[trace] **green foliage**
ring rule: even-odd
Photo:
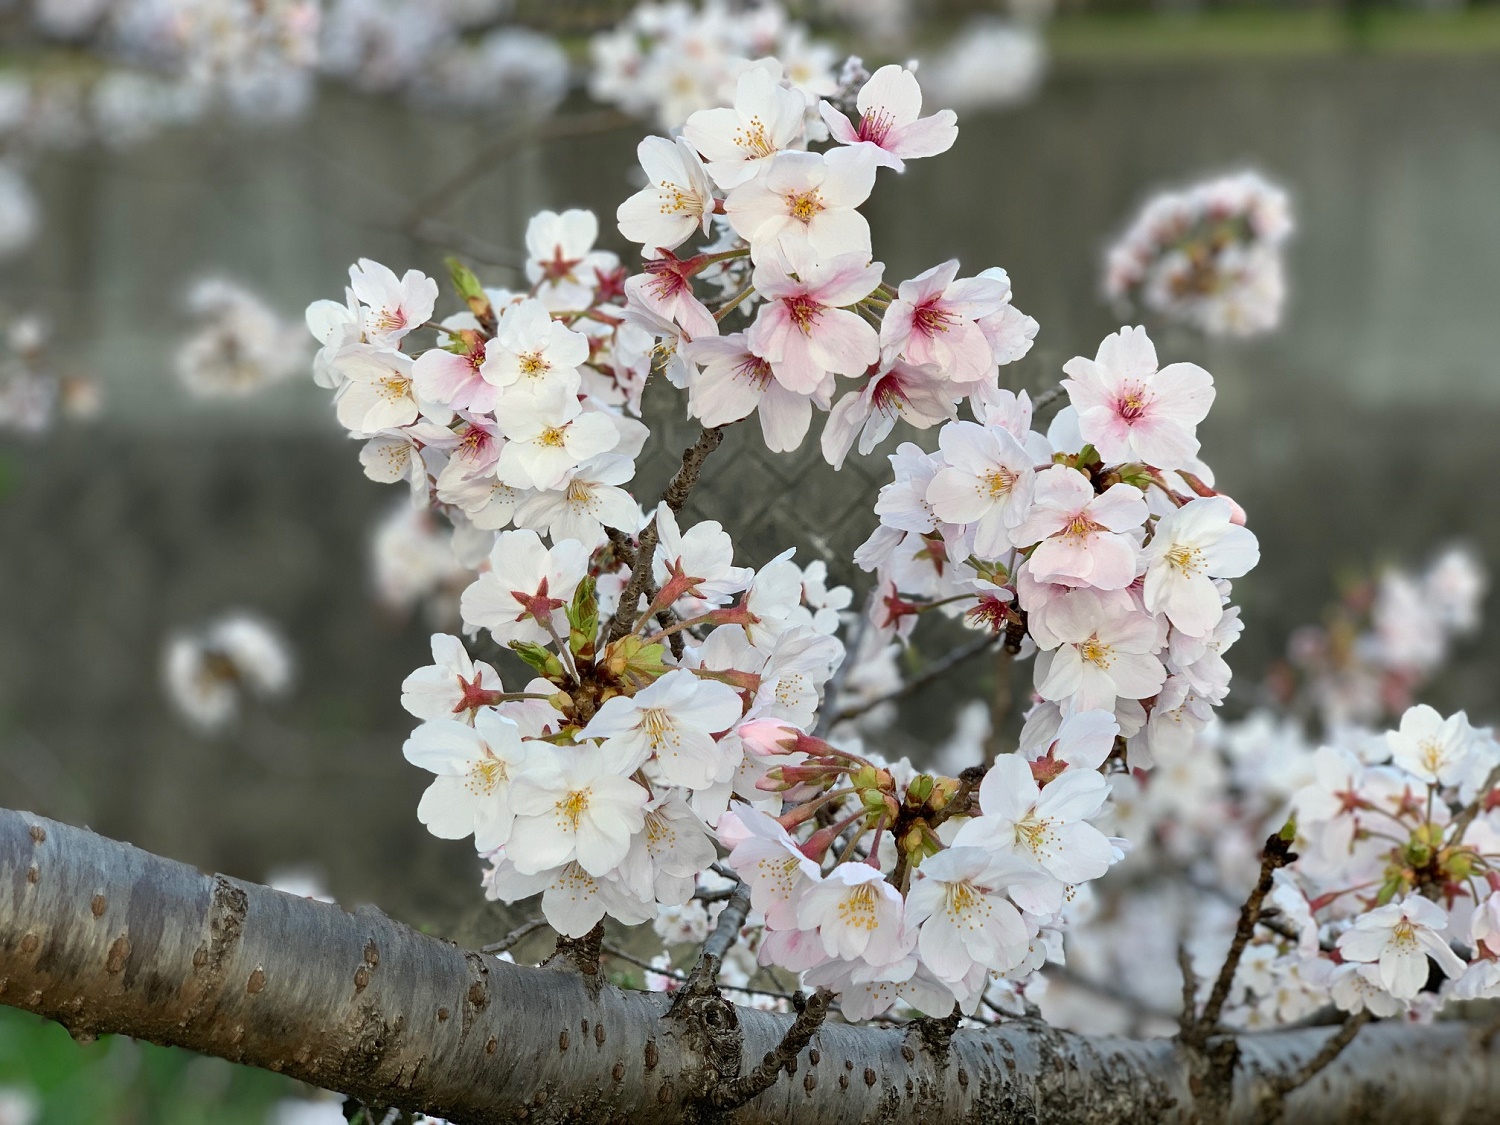
[[[307,1088],[282,1076],[179,1050],[152,1046],[121,1037],[104,1037],[92,1044],[77,1044],[61,1026],[14,1009],[0,1008],[0,1087],[20,1087],[38,1098],[42,1111],[36,1125],[264,1125],[272,1105]]]

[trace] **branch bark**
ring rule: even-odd
[[[1196,1115],[1183,1048],[1173,1042],[1078,1036],[1025,1022],[926,1038],[918,1025],[891,1028],[823,1023],[766,1090],[718,1118],[707,1096],[787,1044],[793,1016],[734,1008],[735,1057],[704,1053],[701,1030],[670,1014],[667,996],[624,991],[569,970],[512,965],[414,931],[369,907],[351,911],[192,868],[29,813],[0,810],[0,1001],[57,1020],[79,1035],[119,1033],[283,1072],[374,1105],[429,1111],[463,1125],[497,1122],[728,1121],[753,1125],[914,1121],[1011,1123],[1037,1117],[1054,1125],[1128,1121],[1187,1122]],[[1415,1027],[1370,1024],[1309,1084],[1287,1095],[1283,1120],[1290,1125],[1326,1121],[1475,1123],[1491,1120],[1500,1096],[1500,1045],[1485,1045],[1480,1030],[1460,1024]],[[1318,1057],[1330,1030],[1240,1035],[1231,1121],[1254,1122],[1268,1090]]]

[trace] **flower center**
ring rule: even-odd
[[[1099,640],[1097,635],[1093,635],[1079,645],[1078,649],[1080,657],[1084,660],[1102,669],[1107,669],[1113,662],[1114,658],[1112,646]]]
[[[1086,513],[1081,512],[1072,516],[1063,530],[1063,536],[1077,540],[1086,539],[1095,532],[1103,530],[1102,525],[1095,523],[1087,517]]]
[[[801,294],[782,299],[789,317],[794,325],[805,335],[810,335],[813,326],[822,312],[822,306],[806,294]]]
[[[1013,487],[1018,475],[1002,466],[986,472],[982,478],[984,487],[981,491],[986,493],[992,499],[998,499],[1005,496]]]
[[[803,193],[790,194],[785,197],[790,216],[803,224],[808,224],[819,213],[825,209],[820,192],[814,189]]]
[[[1167,551],[1166,560],[1169,566],[1185,575],[1190,576],[1196,573],[1203,567],[1203,553],[1201,549],[1181,544],[1177,544]]]
[[[862,116],[857,132],[859,140],[883,145],[895,123],[883,107],[879,107]]]
[[[544,430],[536,440],[538,445],[554,448],[560,448],[565,446],[567,427],[551,427]]]
[[[733,374],[735,378],[742,378],[748,381],[758,389],[763,390],[768,387],[773,377],[771,366],[767,361],[757,356],[746,354],[736,367]]]
[[[519,365],[522,375],[529,377],[538,377],[550,370],[551,365],[543,357],[540,351],[520,354]]]
[[[1115,402],[1116,413],[1124,420],[1132,422],[1138,420],[1146,413],[1151,401],[1151,396],[1145,388],[1138,385],[1129,385]]]
[[[576,831],[589,806],[590,796],[588,790],[576,790],[569,793],[555,804],[559,826],[566,826],[572,830]]]
[[[653,750],[659,750],[669,744],[675,746],[678,741],[669,712],[662,708],[647,708],[642,711],[641,728]]]
[[[913,315],[913,328],[927,337],[948,331],[956,318],[942,307],[939,299],[935,298],[915,308]]]
[[[871,884],[865,883],[852,888],[840,902],[837,911],[840,923],[851,928],[870,931],[876,928],[877,920],[875,892]]]
[[[771,156],[775,150],[759,115],[752,117],[743,129],[736,133],[734,139],[735,145],[747,151],[752,159]]]
[[[468,790],[480,796],[490,796],[500,783],[508,779],[508,773],[504,762],[488,754],[485,758],[477,762],[470,768],[465,784]]]

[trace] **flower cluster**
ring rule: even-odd
[[[421,722],[404,747],[409,760],[436,775],[417,813],[435,835],[467,839],[489,860],[485,893],[508,901],[539,894],[549,924],[581,937],[608,915],[624,923],[699,924],[690,902],[721,849],[750,890],[759,961],[841,994],[844,1014],[859,1019],[900,1005],[925,1012],[973,1011],[998,977],[1018,1004],[1023,980],[1059,953],[1069,904],[1125,854],[1101,826],[1122,745],[1135,766],[1197,727],[1228,687],[1221,653],[1238,631],[1226,584],[1256,562],[1256,542],[1197,458],[1196,426],[1212,402],[1212,379],[1191,363],[1159,367],[1144,331],[1127,328],[1066,368],[1071,405],[1044,436],[1030,431],[1030,401],[1000,388],[1000,367],[1027,352],[1037,325],[1013,308],[1003,270],[962,277],[955,261],[886,287],[861,211],[879,171],[947,151],[958,132],[952,112],[924,116],[915,75],[893,65],[852,83],[847,99],[814,107],[775,61],[741,67],[732,105],[688,114],[680,138],[648,137],[638,151],[649,184],[618,208],[620,231],[646,251],[643,271],[633,276],[595,246],[595,221],[585,212],[537,215],[527,231],[527,291],[490,290],[456,264],[451,279],[467,309],[435,323],[437,282],[361,260],[343,301],[312,305],[307,322],[322,346],[313,366],[373,479],[409,482],[420,511],[441,510],[455,523],[454,555],[479,573],[459,599],[464,639],[437,633],[430,663],[407,678],[402,703]],[[882,524],[858,560],[881,571],[880,596],[840,692],[875,697],[894,672],[893,643],[927,607],[962,615],[1013,647],[1036,646],[1041,696],[1018,751],[949,777],[882,760],[846,731],[819,732],[824,689],[847,656],[837,634],[853,595],[784,553],[757,569],[736,565],[733,540],[717,522],[679,523],[683,499],[724,425],[755,413],[772,450],[799,446],[817,408],[830,411],[821,450],[833,465],[880,442],[899,420],[940,429],[937,455],[903,445],[878,506]],[[660,504],[646,513],[627,489],[648,431],[636,418],[651,373],[681,389],[704,430]],[[476,647],[485,637],[529,665],[532,678],[507,685]],[[820,122],[832,144],[815,152],[809,122]]]
[[[1457,546],[1442,552],[1419,574],[1389,566],[1370,579],[1351,582],[1320,625],[1303,627],[1292,635],[1285,663],[1274,669],[1267,686],[1278,703],[1289,706],[1299,701],[1316,710],[1330,730],[1352,723],[1369,723],[1400,715],[1448,658],[1454,642],[1478,629],[1480,603],[1487,589],[1487,576],[1472,551]]]
[[[805,26],[792,20],[775,0],[742,6],[708,0],[699,8],[682,0],[663,3],[642,3],[614,29],[596,35],[589,46],[592,60],[588,89],[594,99],[641,117],[654,118],[662,129],[677,130],[695,111],[726,106],[733,101],[737,78],[749,60],[774,58],[791,87],[802,95],[807,108],[836,91],[836,55],[830,46],[813,40]]]
[[[177,351],[176,368],[180,382],[191,392],[202,397],[239,397],[249,395],[305,369],[308,351],[302,326],[285,321],[256,294],[227,279],[209,278],[196,283],[188,293],[186,305],[199,326]]]
[[[0,430],[33,435],[48,432],[59,415],[72,420],[86,420],[95,416],[101,408],[102,395],[98,383],[87,377],[59,374],[55,369],[55,358],[51,353],[50,327],[37,315],[20,315],[4,327],[4,355],[0,359]]]
[[[1292,796],[1298,860],[1282,873],[1272,901],[1281,925],[1258,936],[1239,984],[1241,1007],[1259,1011],[1260,1019],[1294,1019],[1328,1000],[1346,1012],[1431,1014],[1444,1000],[1500,997],[1500,822],[1495,816],[1500,750],[1490,730],[1473,728],[1462,711],[1446,718],[1426,705],[1416,705],[1384,736],[1345,741],[1316,751],[1313,778]],[[1441,988],[1428,991],[1432,964],[1440,971]],[[1293,975],[1299,987],[1290,991],[1282,982]]]
[[[162,666],[163,680],[169,701],[184,719],[204,732],[223,729],[238,716],[245,695],[266,700],[285,694],[292,686],[294,665],[291,649],[278,630],[256,615],[236,610],[195,629],[172,636],[165,647]]]
[[[939,432],[936,453],[905,444],[891,457],[896,479],[882,489],[875,508],[881,524],[856,554],[856,561],[880,578],[873,623],[885,635],[909,636],[920,614],[934,609],[1000,635],[1013,651],[1036,647],[1035,683],[1040,702],[1028,717],[1028,730],[1050,734],[1062,718],[1094,709],[1115,715],[1130,765],[1148,767],[1163,745],[1192,739],[1227,693],[1230,673],[1222,655],[1241,630],[1227,580],[1244,575],[1258,560],[1258,545],[1234,501],[1213,491],[1207,469],[1198,459],[1195,430],[1214,398],[1211,375],[1190,362],[1161,366],[1144,329],[1127,327],[1103,341],[1094,360],[1078,357],[1065,366],[1069,406],[1058,413],[1045,435],[1032,429],[1028,396],[999,391],[976,411],[977,421],[949,421]]]
[[[733,106],[692,113],[678,139],[646,138],[638,151],[649,185],[619,207],[620,232],[645,248],[645,273],[631,280],[630,295],[675,358],[668,377],[688,390],[688,412],[710,427],[758,414],[764,438],[773,452],[797,449],[810,428],[815,408],[831,412],[821,440],[824,457],[837,468],[855,444],[866,454],[888,435],[899,418],[922,429],[955,417],[959,402],[998,400],[998,367],[1026,353],[1036,324],[1011,306],[1009,279],[998,267],[961,279],[957,260],[938,265],[895,287],[885,284],[861,207],[871,194],[879,168],[902,171],[907,160],[938,155],[951,147],[958,133],[952,110],[922,117],[922,95],[914,74],[895,65],[883,67],[856,89],[848,114],[829,101],[819,102],[817,119],[834,143],[824,151],[810,151],[806,99],[770,66],[755,65],[739,76]],[[694,284],[702,278],[729,300],[711,315]],[[680,248],[695,235],[709,233],[720,214],[719,237],[703,250],[685,255]],[[731,314],[749,322],[736,331],[725,331]],[[840,396],[838,377],[854,380]]]
[[[1209,180],[1181,191],[1165,192],[1151,199],[1123,237],[1107,254],[1105,293],[1118,303],[1138,305],[1211,335],[1247,336],[1269,331],[1279,324],[1285,299],[1282,249],[1293,228],[1286,192],[1254,173],[1247,172]]]

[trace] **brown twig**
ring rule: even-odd
[[[1256,1117],[1258,1125],[1277,1125],[1284,1117],[1286,1095],[1304,1085],[1326,1068],[1350,1045],[1359,1032],[1372,1018],[1370,1011],[1366,1009],[1348,1016],[1334,1034],[1329,1037],[1309,1060],[1296,1070],[1267,1079],[1261,1098]]]
[[[481,947],[480,953],[496,955],[507,951],[533,932],[547,924],[545,917],[538,917],[530,920],[514,929],[496,942]]]
[[[1268,838],[1263,850],[1259,878],[1242,907],[1234,938],[1201,1015],[1193,1021],[1188,1012],[1184,1012],[1183,1039],[1201,1046],[1217,1027],[1223,1007],[1228,998],[1239,963],[1259,921],[1263,904],[1273,885],[1275,871],[1294,861],[1298,857],[1290,850],[1292,841],[1290,833],[1275,833]]]
[[[798,1055],[806,1048],[826,1017],[832,994],[825,989],[820,988],[799,1006],[796,1018],[776,1048],[765,1055],[760,1063],[748,1073],[721,1083],[709,1093],[706,1100],[716,1109],[727,1110],[739,1107],[774,1085],[781,1072],[792,1068]],[[798,992],[793,1000],[794,1005],[802,994]]]
[[[654,514],[638,537],[635,560],[630,578],[623,592],[610,625],[609,640],[616,640],[627,635],[633,627],[640,597],[651,582],[651,571],[659,536]],[[668,484],[660,500],[675,514],[680,512],[699,477],[704,461],[722,441],[724,427],[704,427],[694,444],[684,451],[681,467]]]

